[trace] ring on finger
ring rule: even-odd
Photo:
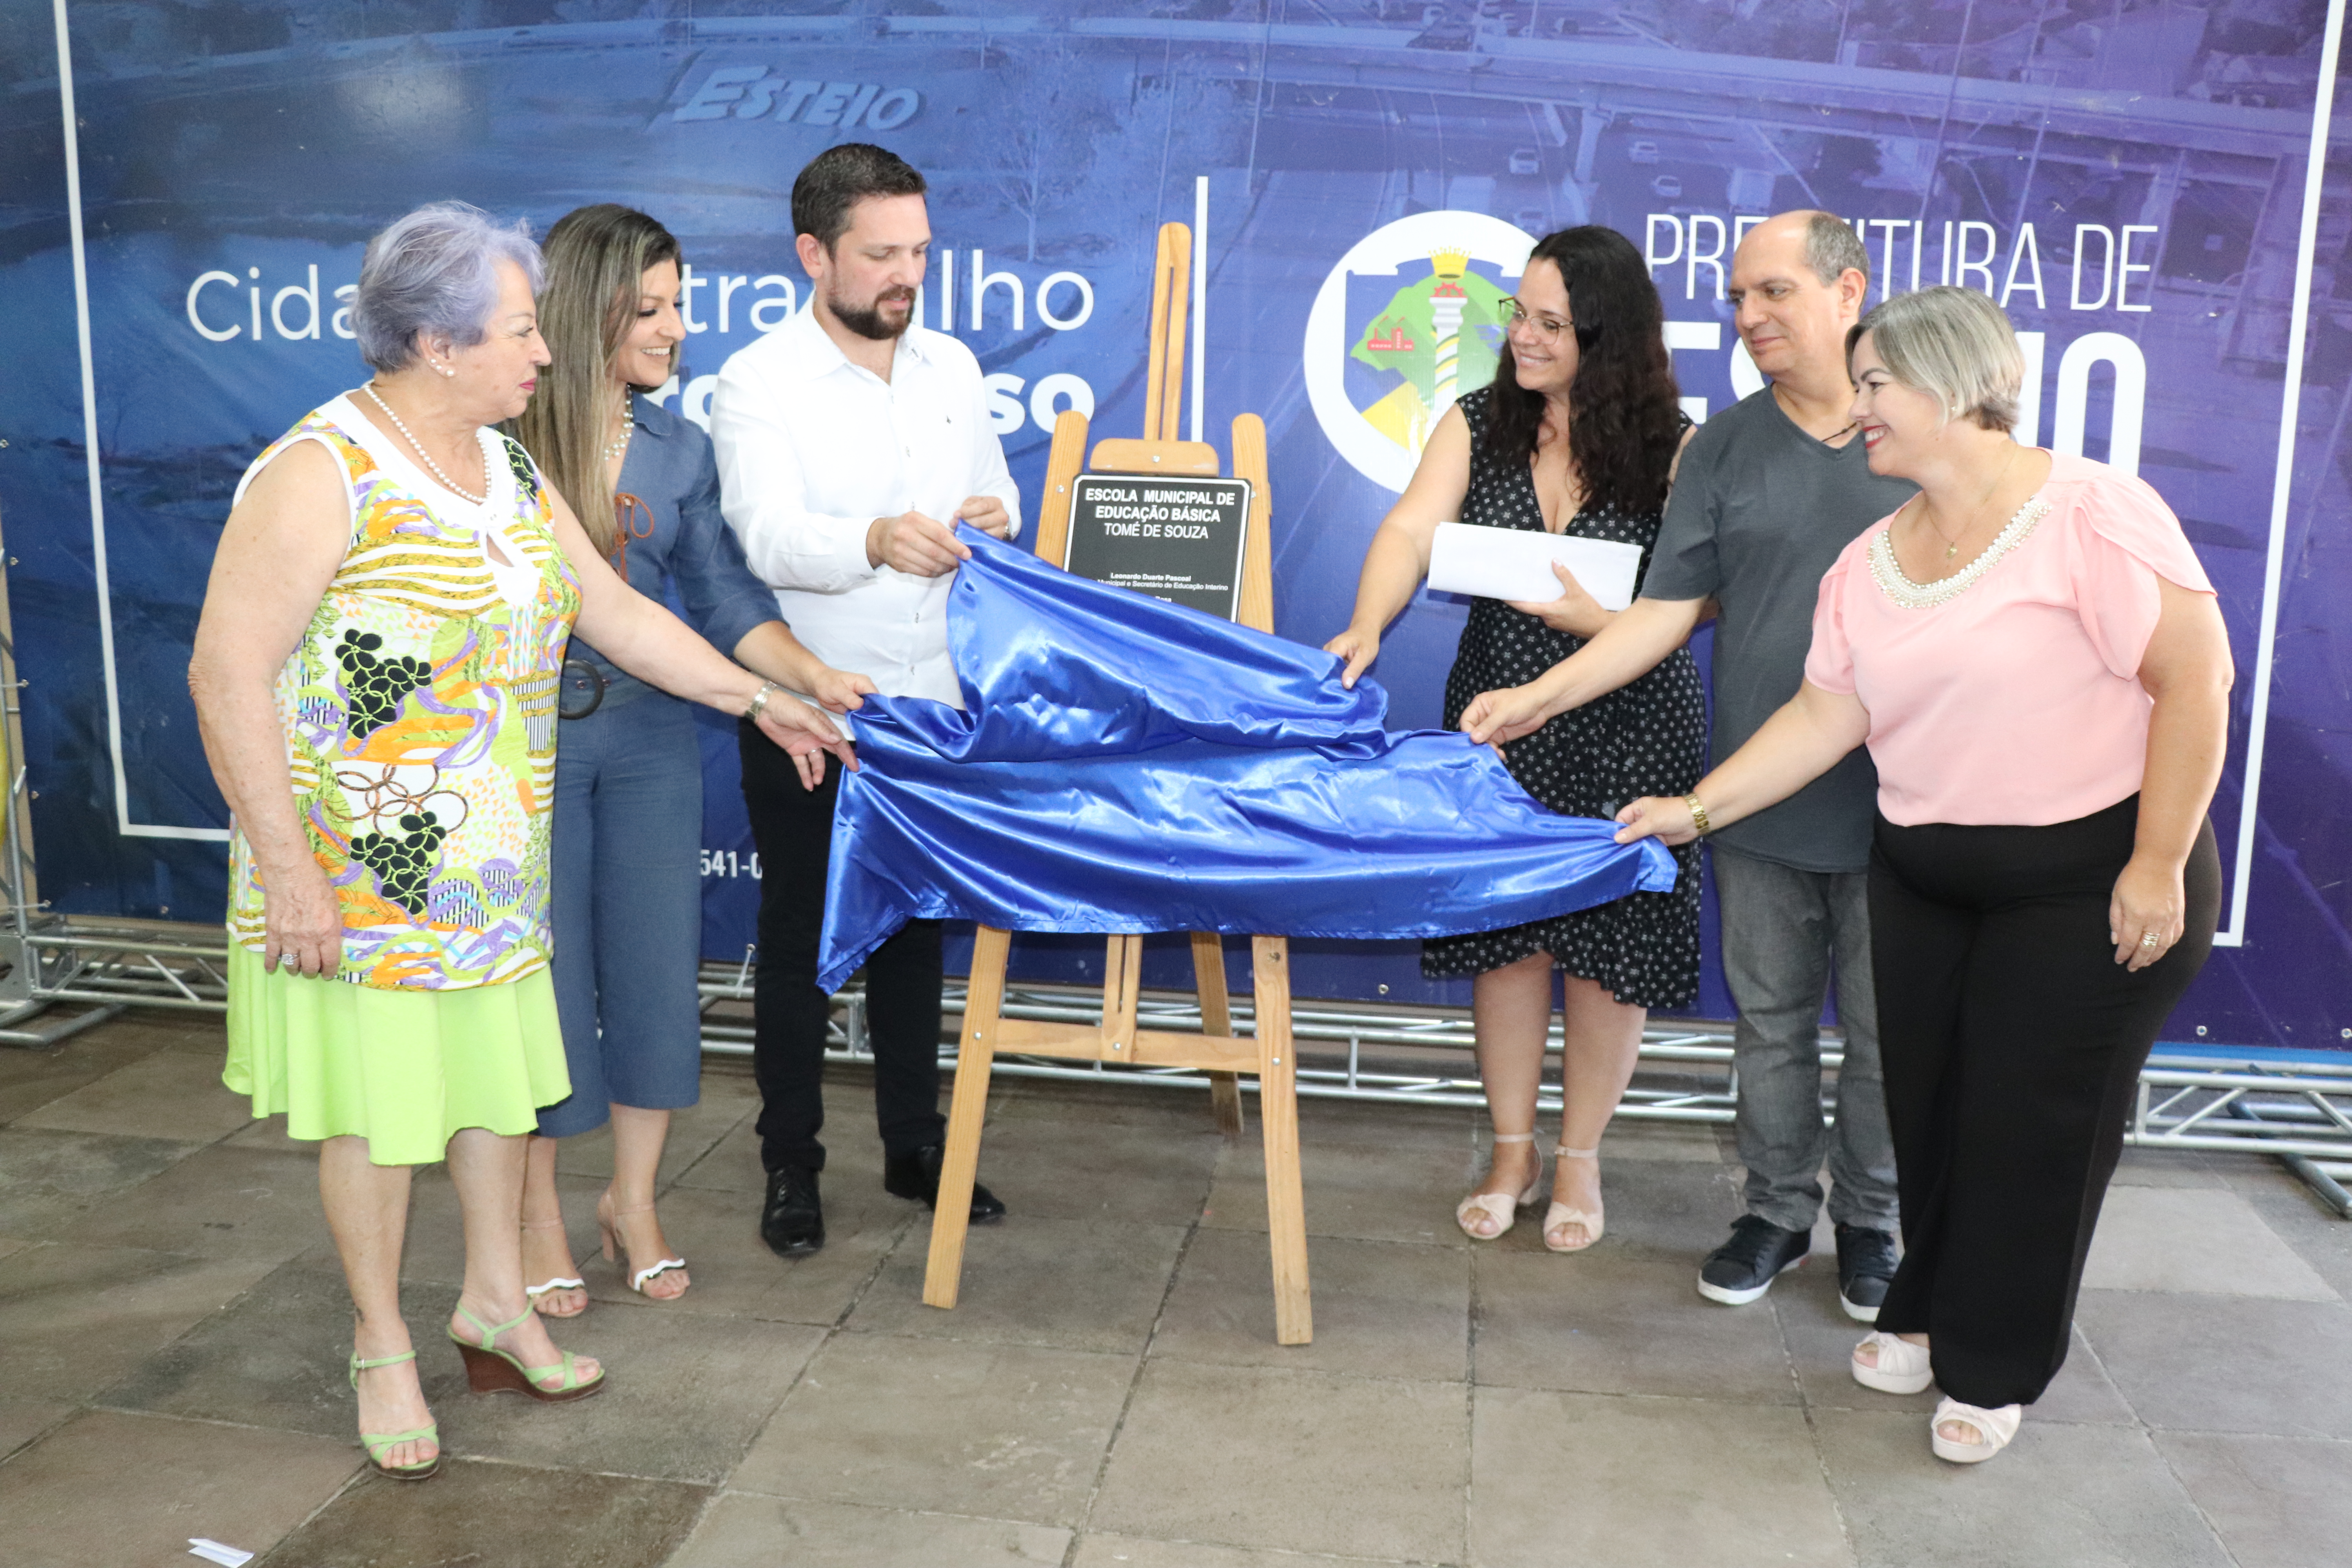
[[[2143,934],[2138,944],[2144,949],[2156,949],[2163,945],[2162,940],[2157,932],[2151,931]]]

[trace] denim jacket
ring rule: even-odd
[[[631,399],[635,428],[619,477],[618,496],[635,497],[635,504],[616,498],[616,520],[627,539],[625,576],[635,590],[682,611],[684,619],[721,653],[731,658],[737,641],[759,625],[780,618],[774,595],[751,574],[740,543],[720,513],[719,478],[711,443],[698,426],[639,395]],[[567,657],[590,661],[616,684],[633,681],[583,640],[574,637]]]

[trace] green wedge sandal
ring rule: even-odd
[[[529,1321],[534,1313],[531,1306],[509,1321],[494,1326],[483,1322],[460,1302],[455,1310],[485,1336],[479,1344],[465,1340],[450,1328],[448,1336],[460,1351],[473,1393],[519,1392],[541,1402],[568,1402],[601,1393],[606,1375],[601,1367],[593,1378],[583,1382],[577,1375],[573,1352],[562,1352],[561,1363],[536,1368],[525,1368],[517,1357],[494,1346],[497,1337]],[[562,1384],[553,1391],[540,1386],[540,1380],[561,1372]]]
[[[385,1477],[399,1480],[415,1481],[425,1479],[437,1472],[440,1460],[436,1422],[420,1428],[390,1435],[361,1433],[361,1441],[373,1468]],[[433,1458],[405,1467],[386,1466],[382,1456],[392,1447],[418,1438],[434,1442],[437,1451]],[[415,1361],[415,1350],[387,1357],[362,1361],[354,1352],[350,1360],[350,1382],[355,1393],[360,1372]]]

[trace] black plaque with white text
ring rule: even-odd
[[[1244,548],[1252,491],[1247,479],[1149,475],[1082,475],[1076,481],[1066,566],[1073,574],[1202,610],[1228,621],[1237,618]]]

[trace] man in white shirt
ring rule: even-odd
[[[725,516],[797,636],[833,668],[865,675],[814,695],[835,709],[857,706],[859,689],[961,704],[946,638],[946,600],[953,572],[971,551],[955,535],[960,523],[1006,539],[1018,534],[1018,495],[986,412],[981,370],[970,349],[913,320],[930,242],[922,175],[890,152],[867,144],[840,144],[819,155],[797,177],[791,200],[798,256],[813,284],[809,307],[725,363],[709,406]],[[744,795],[763,867],[755,990],[754,1067],[763,1102],[758,1125],[767,1177],[761,1237],[782,1257],[821,1247],[822,1081],[829,1002],[814,984],[837,772],[805,792],[788,756],[748,725],[740,735]],[[911,921],[866,962],[866,1016],[887,1191],[934,1205],[945,1131],[938,1106],[942,947],[938,921]],[[986,1187],[975,1187],[971,1218],[985,1223],[1005,1212]]]

